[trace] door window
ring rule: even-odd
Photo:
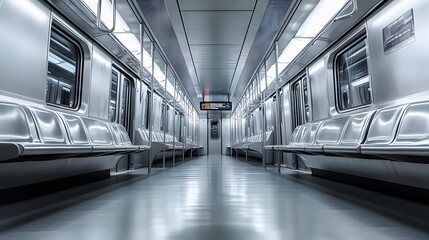
[[[210,139],[213,140],[219,140],[220,138],[220,124],[219,120],[214,120],[210,121]]]

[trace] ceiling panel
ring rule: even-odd
[[[199,11],[195,12],[183,12],[182,15],[189,42],[189,44],[242,44],[251,18],[252,12],[250,11],[238,11],[240,12],[232,11]]]
[[[255,69],[273,38],[272,30],[278,28],[280,20],[287,16],[286,8],[295,0],[129,0],[138,7],[165,54],[195,104],[201,100],[201,93],[207,89],[211,90],[202,94],[213,96],[230,96],[239,95],[246,85],[250,75]],[[235,71],[236,79],[234,86],[229,89]]]
[[[191,10],[191,11],[196,10],[249,10],[253,10],[256,0],[197,0],[199,1],[193,0],[179,0],[179,3],[182,11]]]
[[[240,53],[241,45],[189,45],[194,59],[196,69],[211,69],[218,68],[216,69],[225,68],[235,68]]]
[[[203,90],[206,95],[209,91],[210,94],[216,94],[220,93],[225,94],[225,89],[228,89],[229,84],[231,80],[232,76],[234,72],[234,69],[209,69],[205,70],[197,70],[197,73],[202,84]]]

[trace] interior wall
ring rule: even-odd
[[[205,118],[200,118],[199,121],[199,133],[200,145],[204,147],[203,148],[201,152],[202,155],[207,155],[207,148],[208,150],[207,141],[208,136],[207,129],[207,119]]]
[[[227,147],[230,146],[231,146],[231,142],[230,138],[231,134],[231,123],[230,118],[222,118],[222,154],[227,154]]]
[[[231,138],[230,140],[231,132],[231,123],[230,118],[222,118],[221,122],[222,132],[222,154],[227,154],[227,147],[231,145]],[[201,118],[199,120],[199,129],[200,127],[199,133],[200,141],[200,145],[204,147],[201,153],[203,155],[207,155],[208,145],[207,147],[208,132],[207,123],[207,119]]]

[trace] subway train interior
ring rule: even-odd
[[[425,0],[0,0],[0,179],[0,239],[333,239],[429,239],[429,78],[426,71],[429,66],[429,1]]]

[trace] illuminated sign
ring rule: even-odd
[[[232,110],[232,102],[200,102],[200,110],[228,110],[228,111]]]

